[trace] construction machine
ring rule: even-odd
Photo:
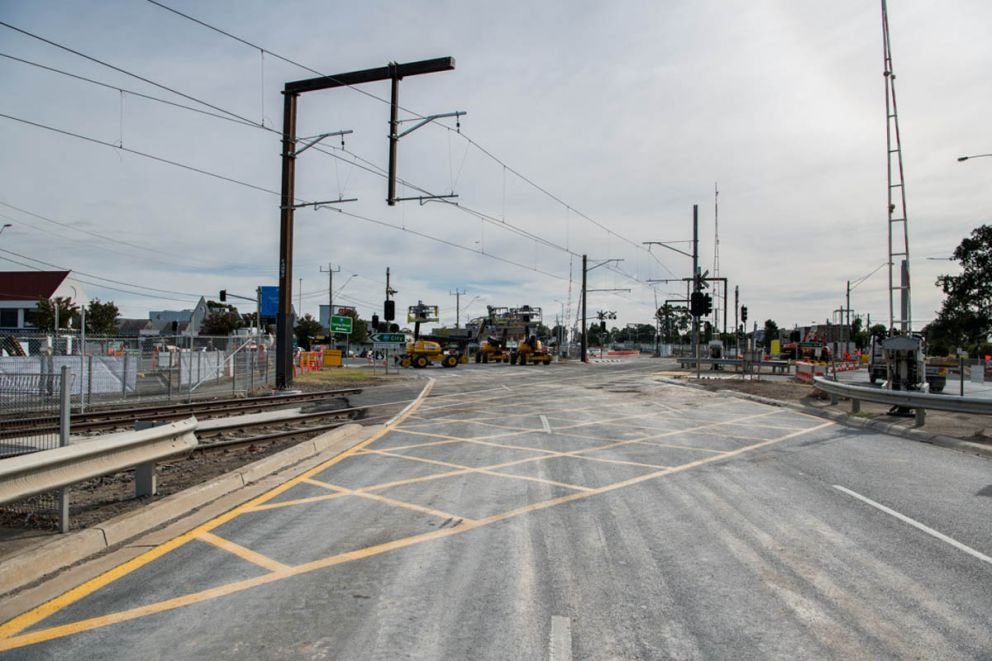
[[[478,330],[477,335],[479,346],[476,356],[476,362],[484,363],[493,362],[516,364],[550,364],[552,358],[551,354],[531,330],[532,325],[539,326],[542,319],[542,309],[526,305],[516,308],[487,306],[487,316],[478,320]]]
[[[421,301],[415,306],[410,306],[408,310],[408,322],[414,323],[414,336],[412,341],[407,342],[404,353],[398,356],[398,361],[401,367],[425,368],[433,364],[439,364],[445,368],[453,368],[457,366],[459,361],[458,353],[443,349],[439,342],[420,338],[420,323],[439,321],[438,306],[426,305]]]

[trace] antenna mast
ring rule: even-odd
[[[911,307],[908,226],[901,141],[898,120],[895,85],[895,75],[893,71],[886,0],[881,0],[884,56],[884,74],[886,91],[886,117],[888,206],[889,294],[889,333],[894,333],[897,323],[902,333],[907,334],[911,332]],[[900,309],[898,318],[895,313],[895,291],[900,292]],[[899,270],[898,284],[895,272],[897,266]],[[899,224],[901,224],[901,243],[899,239]]]

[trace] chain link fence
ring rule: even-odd
[[[68,428],[62,428],[62,411],[69,408],[74,379],[71,370],[64,368],[57,372],[17,374],[0,373],[0,459],[60,447],[68,442]],[[45,528],[59,526],[62,522],[61,513],[64,496],[62,491],[40,493],[32,497],[0,506],[0,528]]]
[[[76,376],[71,391],[73,409],[83,411],[90,406],[146,400],[189,400],[195,398],[243,395],[272,387],[275,379],[274,342],[272,336],[198,337],[187,336],[122,338],[114,337],[82,338],[79,334],[62,333],[7,336],[0,346],[0,399],[8,382],[13,390],[18,379],[48,384],[63,366],[68,366]],[[44,411],[46,394],[43,387],[22,393],[20,401],[22,409]]]

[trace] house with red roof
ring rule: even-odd
[[[0,275],[0,332],[15,332],[34,329],[33,320],[39,299],[68,298],[71,302],[81,307],[88,305],[90,301],[81,285],[71,277],[71,271],[2,271]]]

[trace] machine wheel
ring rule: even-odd
[[[404,368],[410,368],[412,364],[411,359],[408,357],[404,357],[400,359],[400,366]]]
[[[509,360],[509,364],[513,365],[517,364],[518,353],[513,351],[510,355]]]
[[[456,356],[450,355],[446,355],[442,360],[442,366],[445,368],[453,368],[457,366],[458,360]]]
[[[489,358],[488,353],[484,353],[486,354],[481,354],[481,362],[483,363],[487,363],[489,362]]]
[[[420,356],[416,356],[413,360],[413,364],[415,368],[421,368],[419,369],[425,368],[429,365],[429,361],[427,357],[422,355]]]
[[[544,365],[550,365],[552,361],[552,356],[548,355],[544,357]]]
[[[480,351],[475,354],[475,362],[480,364],[483,360],[483,355]]]

